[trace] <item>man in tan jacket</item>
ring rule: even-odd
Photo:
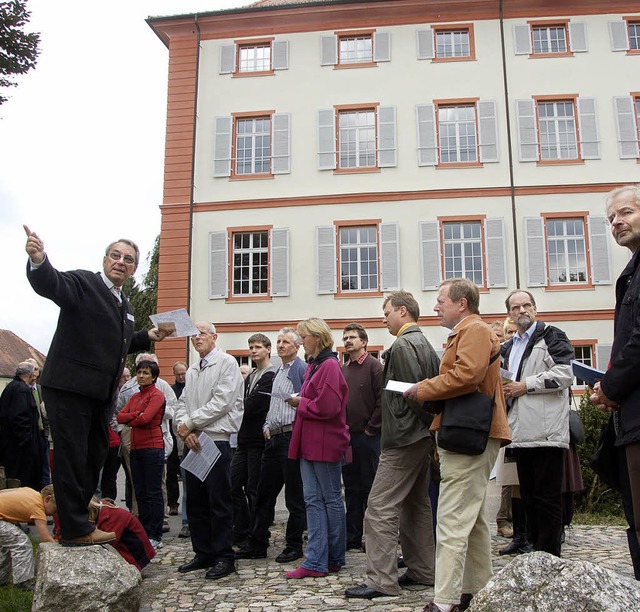
[[[478,390],[494,398],[493,414],[487,447],[481,455],[460,454],[438,447],[442,478],[440,486],[436,540],[435,599],[424,608],[428,612],[448,612],[468,609],[471,598],[492,578],[491,539],[486,510],[486,487],[500,447],[509,443],[510,435],[501,380],[499,358],[490,363],[490,358],[500,351],[500,343],[494,332],[479,316],[479,293],[477,287],[467,279],[456,278],[444,281],[439,289],[435,310],[442,326],[452,329],[441,362],[439,375],[418,383],[405,392],[405,397],[423,402],[443,400],[474,392]],[[441,416],[437,414],[430,429],[438,431],[440,424]]]

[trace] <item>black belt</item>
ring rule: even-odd
[[[284,426],[273,428],[269,430],[271,438],[272,437],[283,433],[287,433],[292,431],[293,427],[292,425],[284,425]]]

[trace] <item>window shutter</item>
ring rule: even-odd
[[[637,121],[634,108],[634,100],[632,96],[622,96],[613,98],[615,112],[618,141],[619,159],[637,159],[640,155],[640,151],[638,138]]]
[[[231,172],[232,136],[232,118],[227,116],[215,117],[214,163],[213,176],[218,177],[230,176]]]
[[[236,53],[236,46],[233,44],[229,45],[220,45],[220,74],[226,74],[235,72]]]
[[[435,108],[434,104],[416,105],[417,134],[418,150],[418,166],[433,166],[438,164],[438,153],[436,137],[436,129]]]
[[[381,246],[380,255],[380,287],[381,291],[395,291],[400,289],[400,263],[399,240],[399,224],[395,222],[380,223],[380,242]]]
[[[380,106],[378,109],[378,165],[380,168],[385,167],[393,167],[397,166],[396,121],[396,107],[390,106]]]
[[[542,217],[529,217],[524,219],[525,229],[527,260],[527,287],[547,286],[546,259],[544,221]]]
[[[581,155],[582,159],[600,159],[601,155],[600,150],[600,144],[596,108],[596,99],[589,97],[579,97],[577,101],[579,120],[579,129],[581,145]]]
[[[289,68],[289,40],[283,40],[281,41],[273,41],[272,46],[273,58],[272,62],[274,70],[285,70]]]
[[[588,217],[588,223],[590,242],[590,250],[591,270],[592,280],[594,285],[607,285],[612,283],[609,252],[609,230],[605,216],[595,215]]]
[[[336,65],[338,62],[338,39],[336,35],[331,35],[329,36],[322,36],[320,41],[321,47],[321,65]]]
[[[519,144],[519,161],[526,162],[536,161],[539,159],[538,138],[536,121],[535,104],[533,100],[516,100],[516,108]]]
[[[377,62],[387,62],[391,60],[391,36],[390,32],[374,32],[373,39],[374,56],[373,59]]]
[[[568,25],[569,38],[570,44],[570,51],[576,53],[588,51],[588,45],[586,24],[581,22],[570,22]]]
[[[620,20],[616,21],[612,21],[608,22],[611,47],[611,51],[625,51],[629,50],[628,29],[627,22],[624,20]]]
[[[209,299],[220,299],[228,297],[228,236],[226,231],[209,232]]]
[[[316,226],[316,233],[317,263],[317,294],[336,294],[336,232],[335,228],[332,224],[331,226]]]
[[[479,149],[480,163],[499,162],[498,151],[497,117],[496,102],[493,100],[479,100],[478,105],[479,129]]]
[[[290,172],[290,128],[291,116],[287,113],[275,113],[273,116],[273,158],[272,171],[274,175],[279,174],[286,174]]]
[[[423,221],[419,223],[422,285],[422,290],[434,290],[438,289],[441,279],[441,261],[440,240],[439,223],[436,221]]]
[[[514,50],[516,55],[530,55],[532,52],[532,44],[530,28],[528,24],[526,25],[513,25]]]
[[[596,346],[596,362],[595,367],[600,370],[605,371],[608,369],[611,356],[612,348],[612,344],[608,343],[598,343]]]
[[[434,38],[433,31],[430,27],[426,29],[416,31],[417,55],[419,60],[429,60],[435,58],[434,43]]]
[[[285,296],[289,295],[289,228],[273,228],[271,231],[270,243],[271,247],[270,260],[270,269],[271,275],[270,284],[271,296],[276,297]]]
[[[485,221],[485,231],[487,270],[487,288],[507,287],[507,271],[505,241],[504,230],[504,220],[501,218],[487,218]]]
[[[318,132],[317,136],[318,144],[317,164],[319,170],[330,170],[336,168],[336,142],[335,113],[334,109],[322,109],[317,112],[318,122],[317,128]]]

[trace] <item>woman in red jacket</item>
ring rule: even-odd
[[[164,513],[164,503],[162,491],[162,480],[164,465],[164,445],[161,424],[165,408],[165,398],[162,392],[154,385],[159,375],[159,367],[155,362],[143,360],[137,365],[136,374],[140,390],[132,396],[117,416],[118,423],[130,425],[131,429],[131,451],[130,456],[132,476],[139,512],[139,518],[154,548],[158,550],[162,545],[162,532]]]

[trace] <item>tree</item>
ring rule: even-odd
[[[26,0],[11,0],[7,2],[0,2],[0,87],[8,87],[17,86],[16,82],[11,79],[13,75],[25,74],[36,65],[39,53],[40,33],[27,33],[22,30],[29,21],[30,13],[26,8]],[[0,104],[6,102],[8,98],[0,93]]]

